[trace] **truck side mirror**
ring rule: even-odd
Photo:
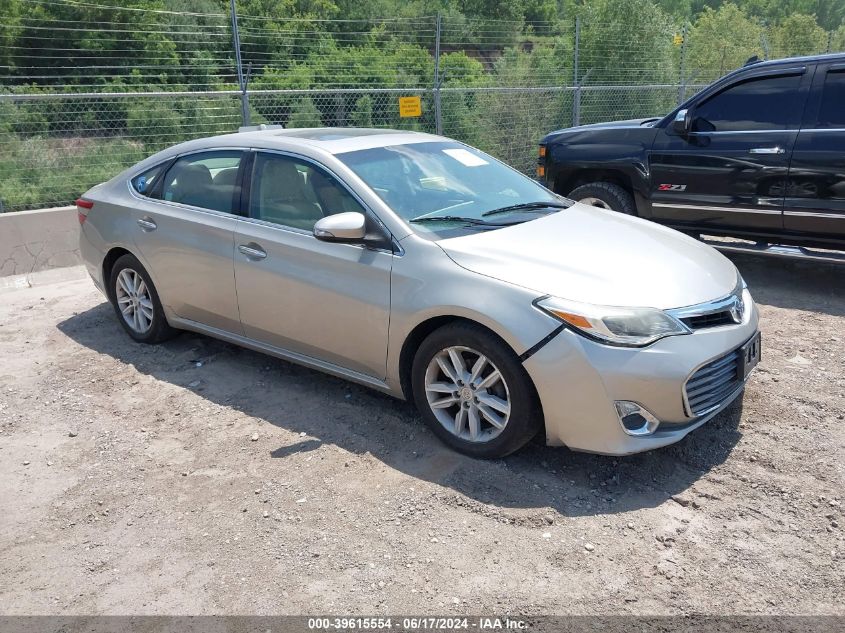
[[[672,126],[674,132],[680,135],[685,135],[690,131],[692,120],[692,113],[687,109],[680,109],[677,113],[673,121]]]

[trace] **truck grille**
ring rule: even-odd
[[[742,380],[739,374],[740,370],[740,350],[734,350],[728,354],[705,365],[696,371],[687,381],[685,387],[686,400],[691,414],[697,416],[702,415],[716,407],[741,386]]]

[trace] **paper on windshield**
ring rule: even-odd
[[[473,154],[465,149],[459,148],[455,148],[453,149],[444,149],[443,152],[466,166],[472,167],[490,164],[482,158]]]

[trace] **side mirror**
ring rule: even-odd
[[[672,126],[674,132],[680,135],[685,135],[690,131],[692,120],[692,113],[687,109],[680,109],[677,113],[673,121]]]
[[[313,233],[316,238],[323,241],[338,242],[361,241],[366,235],[366,217],[360,212],[346,212],[324,217],[316,222],[313,229]]]

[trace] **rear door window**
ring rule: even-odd
[[[816,128],[845,128],[845,69],[838,69],[834,71],[829,71],[826,75],[823,87],[818,120]]]
[[[802,77],[798,74],[751,79],[731,86],[695,107],[692,131],[699,132],[744,131],[798,129],[803,103],[799,89]]]
[[[243,155],[240,150],[227,150],[193,154],[179,158],[167,172],[163,182],[162,199],[173,202],[228,213],[237,213],[237,200],[240,194],[238,186],[238,172]]]

